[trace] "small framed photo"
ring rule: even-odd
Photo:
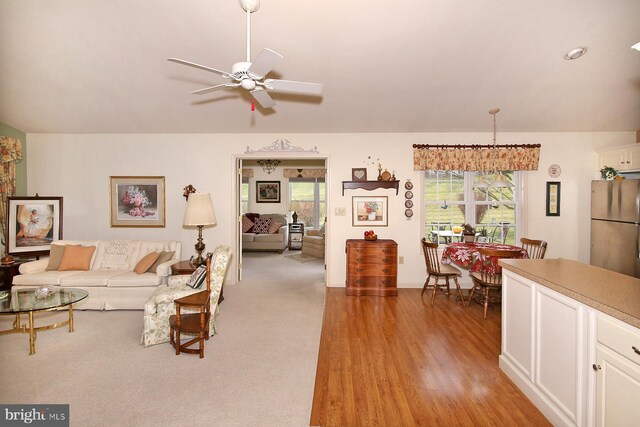
[[[367,227],[378,226],[388,226],[388,197],[386,196],[379,197],[357,196],[352,196],[352,226],[359,226]]]
[[[62,239],[62,197],[36,197],[8,197],[7,216],[8,220],[7,235],[7,253],[13,255],[44,255],[49,253],[52,242]]]
[[[280,203],[281,200],[280,181],[256,181],[256,203]]]
[[[367,169],[365,168],[352,168],[352,181],[367,181]]]
[[[165,227],[165,178],[161,176],[110,176],[110,209],[111,227]]]
[[[560,194],[561,182],[546,182],[546,216],[560,216],[560,200],[561,192]]]

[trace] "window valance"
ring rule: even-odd
[[[17,138],[2,136],[0,136],[0,162],[4,163],[22,159],[23,157],[22,146],[21,141]]]
[[[534,170],[538,169],[540,153],[540,144],[502,145],[435,145],[413,144],[414,154],[414,170],[450,170],[473,171]]]
[[[245,178],[253,178],[254,176],[254,170],[252,169],[242,168],[242,177]]]
[[[283,174],[285,178],[321,178],[325,177],[326,173],[326,169],[322,168],[288,169],[283,169]]]

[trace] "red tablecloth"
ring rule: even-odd
[[[493,243],[476,243],[454,242],[446,245],[442,257],[442,263],[449,264],[452,262],[464,268],[470,268],[471,271],[484,271],[490,274],[495,274],[500,273],[501,269],[498,263],[499,257],[488,257],[488,260],[477,251],[481,247],[503,250],[520,250],[519,254],[516,258],[528,258],[527,250],[520,247],[505,244]]]

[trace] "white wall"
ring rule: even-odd
[[[363,229],[351,226],[351,197],[358,195],[385,195],[389,197],[389,226],[375,229],[379,237],[395,239],[406,262],[399,267],[398,284],[402,287],[421,287],[425,279],[424,265],[419,242],[422,236],[421,217],[421,173],[413,170],[412,155],[414,143],[486,143],[492,140],[491,133],[409,134],[182,134],[122,134],[92,135],[28,134],[28,194],[64,196],[64,237],[71,239],[174,239],[182,241],[185,258],[192,254],[197,231],[181,227],[186,204],[181,189],[190,183],[200,191],[211,193],[218,222],[217,226],[203,231],[208,250],[223,243],[235,246],[236,158],[261,157],[243,154],[247,146],[255,150],[283,137],[294,145],[307,149],[317,146],[320,153],[312,156],[328,158],[328,282],[330,286],[344,286],[345,274],[344,241],[349,238],[361,238]],[[540,170],[526,173],[526,236],[549,241],[548,257],[561,257],[589,262],[589,214],[590,180],[597,177],[595,165],[595,148],[625,144],[635,140],[634,132],[610,132],[606,133],[500,133],[499,143],[542,143]],[[111,228],[109,224],[109,179],[110,175],[160,175],[166,177],[166,229],[131,228]],[[405,219],[403,191],[396,196],[394,190],[358,191],[348,190],[342,197],[341,180],[351,180],[351,167],[363,167],[367,156],[380,159],[384,168],[394,171],[402,184],[409,177],[414,183],[415,216],[409,221]],[[546,168],[555,162],[562,167],[561,217],[545,217],[545,182],[549,180]],[[369,179],[375,179],[377,172],[373,165],[368,170]],[[335,208],[345,208],[346,216],[335,216]],[[281,158],[307,156],[294,153],[277,156]],[[226,280],[233,283],[233,273]]]

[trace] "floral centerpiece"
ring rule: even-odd
[[[472,226],[466,223],[461,225],[463,237],[465,242],[473,242],[475,239],[476,229]]]
[[[136,186],[129,186],[122,196],[122,204],[129,207],[128,214],[135,217],[144,217],[153,215],[153,212],[150,212],[145,209],[151,203],[145,191]]]

